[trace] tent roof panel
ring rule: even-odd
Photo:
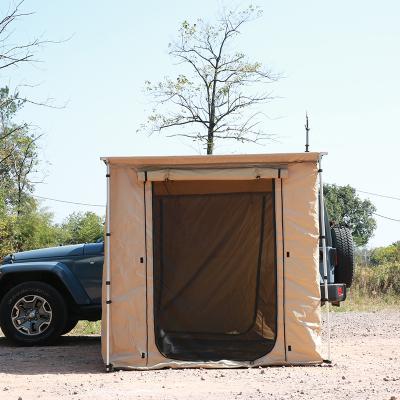
[[[314,162],[318,160],[320,156],[328,153],[311,152],[305,153],[284,153],[262,154],[230,155],[202,155],[180,156],[146,156],[124,157],[102,157],[101,160],[108,162],[112,165],[124,165],[136,168],[141,168],[153,166],[170,166],[187,165],[193,166],[220,165],[260,164],[286,164],[304,162]]]

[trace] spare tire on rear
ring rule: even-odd
[[[336,247],[337,259],[337,264],[335,267],[335,283],[341,283],[346,284],[346,287],[351,287],[353,281],[354,269],[354,246],[351,232],[348,228],[335,226],[331,228],[332,240],[332,244],[335,249]]]

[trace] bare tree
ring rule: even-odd
[[[35,57],[40,46],[50,43],[61,43],[55,41],[43,40],[36,38],[23,43],[16,43],[13,38],[18,20],[32,15],[32,12],[24,12],[20,10],[25,0],[21,0],[13,6],[11,2],[4,16],[0,16],[0,78],[3,78],[4,74],[24,64],[33,63],[40,61]],[[54,108],[64,108],[53,104],[53,99],[49,98],[45,100],[35,100],[29,97],[22,95],[18,87],[12,90],[7,86],[0,86],[0,165],[10,158],[15,148],[9,145],[9,138],[19,133],[26,132],[29,126],[27,123],[16,124],[12,119],[17,111],[22,108],[24,104],[30,104]],[[26,84],[21,86],[29,87],[36,86]],[[36,140],[38,136],[31,137]]]
[[[44,40],[37,37],[26,42],[20,43],[15,43],[13,36],[15,32],[18,20],[33,15],[33,12],[24,12],[20,10],[25,0],[21,0],[12,7],[11,2],[9,7],[4,16],[0,16],[0,77],[2,77],[6,71],[14,69],[26,64],[40,62],[36,57],[37,52],[42,45],[53,43],[61,43],[70,39],[68,38],[62,41]],[[35,101],[26,97],[21,98],[20,93],[17,88],[11,97],[11,91],[9,97],[10,101],[17,99],[21,99],[29,103],[40,105],[51,106],[51,98],[44,101]],[[3,100],[0,104],[0,108],[7,105]],[[30,85],[26,84],[22,86],[32,87],[37,85]]]
[[[11,39],[12,35],[12,32],[10,28],[19,18],[33,14],[31,13],[25,13],[20,11],[20,8],[24,0],[22,0],[15,6],[9,9],[5,16],[1,17],[0,24],[0,70],[13,66],[17,66],[22,63],[33,61],[34,53],[35,49],[43,43],[40,40],[36,38],[26,43],[20,44],[13,44]]]
[[[273,137],[261,129],[260,125],[263,115],[255,106],[268,102],[273,98],[270,91],[265,91],[265,85],[279,79],[258,62],[249,62],[244,53],[232,51],[232,44],[239,35],[243,25],[261,16],[261,10],[253,5],[242,11],[225,11],[216,24],[212,25],[200,19],[194,24],[184,21],[179,31],[179,39],[169,46],[169,54],[181,64],[188,69],[189,74],[180,74],[175,80],[167,77],[162,81],[154,84],[146,80],[146,90],[155,99],[156,106],[146,122],[138,131],[149,129],[151,133],[163,131],[169,128],[176,129],[167,137],[178,136],[185,137],[204,144],[208,154],[212,154],[216,139],[229,139],[241,142],[258,142]]]

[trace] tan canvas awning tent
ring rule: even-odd
[[[321,153],[232,155],[155,157],[109,157],[103,159],[107,165],[108,182],[106,252],[103,286],[102,353],[107,367],[140,369],[170,367],[236,367],[268,365],[318,363],[322,361],[320,346],[321,321],[320,303],[318,197],[318,163]]]

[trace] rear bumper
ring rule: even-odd
[[[327,301],[334,303],[343,302],[346,298],[346,285],[344,284],[328,284],[328,298],[326,298],[324,284],[320,284],[321,297],[321,301]]]

